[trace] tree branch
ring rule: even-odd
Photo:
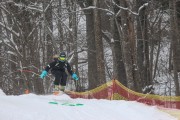
[[[0,24],[0,25],[13,34],[18,37],[20,37],[19,33],[18,33],[13,30],[11,29],[13,28],[10,28],[2,23],[1,21]]]

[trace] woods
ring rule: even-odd
[[[42,80],[39,75],[47,64],[52,61],[54,55],[59,55],[60,51],[65,51],[68,57],[69,62],[73,67],[73,71],[77,73],[80,79],[74,82],[69,75],[67,88],[71,90],[80,92],[96,88],[110,80],[115,79],[132,90],[143,93],[149,93],[153,94],[179,96],[180,94],[179,80],[180,64],[180,38],[179,34],[180,30],[179,17],[180,2],[176,0],[100,0],[8,0],[0,0],[0,67],[0,87],[6,94],[13,95],[23,94],[26,89],[37,94],[49,94],[52,90],[53,77],[50,72],[47,78]]]

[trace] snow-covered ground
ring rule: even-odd
[[[72,99],[68,96],[64,94],[60,96],[49,95],[41,96],[33,94],[29,94],[17,96],[6,96],[0,89],[0,120],[177,120],[177,119],[163,112],[159,111],[156,107],[152,106],[148,106],[134,101],[112,100],[113,101],[108,100],[104,100],[90,99],[91,100],[77,98],[79,99]],[[65,103],[70,103],[70,105],[66,105],[68,104],[62,105]],[[54,102],[54,104],[50,104],[49,102]]]

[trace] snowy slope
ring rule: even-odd
[[[66,95],[56,96],[52,95],[40,96],[33,94],[24,95],[18,96],[7,96],[0,91],[0,120],[176,120],[176,119],[169,115],[163,112],[159,111],[156,107],[152,107],[139,103],[132,101],[133,102],[115,100],[111,101],[107,100],[99,100],[93,99],[89,100],[85,99],[72,99],[68,96]],[[61,105],[66,102],[68,102],[73,104],[78,103],[84,104],[81,106],[71,106]],[[53,102],[55,101],[59,103],[57,104],[49,104],[49,102]]]

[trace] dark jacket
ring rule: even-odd
[[[52,62],[47,66],[46,66],[45,70],[48,72],[51,68],[51,72],[53,73],[53,71],[58,71],[65,72],[66,67],[67,69],[67,70],[71,76],[73,73],[73,72],[68,62],[67,61],[63,62],[62,62],[58,60],[55,60]]]

